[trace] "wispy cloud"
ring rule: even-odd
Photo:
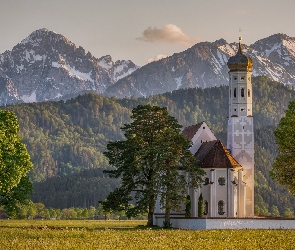
[[[146,62],[150,63],[151,62],[160,60],[167,57],[167,55],[164,55],[160,54],[158,55],[153,58],[148,59],[148,61]]]
[[[177,44],[181,44],[187,46],[191,46],[195,44],[196,43],[201,41],[201,39],[193,38],[187,35],[177,26],[173,24],[168,24],[161,28],[153,27],[149,27],[143,31],[143,33],[142,37],[136,38],[136,39],[141,41],[154,43],[155,42],[164,42]]]

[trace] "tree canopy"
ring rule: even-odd
[[[14,209],[17,203],[23,203],[28,199],[30,194],[32,190],[32,185],[29,180],[27,176],[28,171],[32,168],[32,164],[28,153],[25,146],[18,135],[19,131],[19,124],[17,118],[13,112],[8,111],[4,110],[0,110],[0,205],[4,206],[8,212]]]
[[[185,200],[186,196],[185,191],[188,186],[198,187],[202,180],[203,171],[196,165],[194,156],[189,152],[190,142],[180,132],[181,125],[179,125],[176,119],[168,114],[167,108],[163,108],[156,106],[144,105],[140,105],[132,110],[131,123],[125,125],[122,129],[124,132],[125,140],[110,142],[107,145],[107,150],[104,154],[108,157],[109,163],[116,169],[106,171],[111,177],[115,178],[122,177],[122,185],[109,195],[103,205],[105,210],[127,210],[127,216],[135,216],[137,213],[148,212],[148,225],[153,225],[153,214],[157,197],[159,196],[163,207],[166,211],[169,219],[170,210],[179,208],[181,201]],[[190,183],[187,182],[184,173],[190,172]],[[134,199],[136,204],[130,208],[128,203]]]
[[[289,105],[284,117],[282,117],[277,128],[274,132],[276,142],[278,146],[278,151],[279,153],[274,162],[272,168],[271,172],[271,176],[281,184],[287,186],[288,190],[295,196],[295,134],[295,101],[291,101]]]

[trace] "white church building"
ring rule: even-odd
[[[229,58],[228,62],[229,72],[229,112],[227,138],[227,147],[215,137],[213,133],[205,122],[187,127],[182,132],[192,143],[190,150],[196,157],[198,164],[206,173],[203,184],[200,188],[187,190],[191,200],[191,217],[198,217],[198,200],[201,193],[203,197],[204,211],[204,217],[230,217],[249,218],[254,217],[254,136],[252,110],[252,88],[251,77],[253,64],[251,58],[244,55],[242,51],[240,38],[239,48],[237,54]],[[160,215],[164,213],[158,201],[156,202],[155,216]],[[185,217],[184,211],[180,212],[172,212],[170,216]]]

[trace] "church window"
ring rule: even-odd
[[[241,112],[244,112],[246,110],[243,108],[241,108]]]
[[[205,129],[205,127],[202,128]]]
[[[250,97],[250,89],[248,89],[248,97]]]
[[[241,97],[244,97],[244,88],[242,88],[241,91]]]
[[[236,88],[234,88],[234,96],[236,99]]]
[[[234,80],[237,80],[237,77],[234,77]]]
[[[207,200],[205,200],[204,203],[204,215],[207,215],[208,213],[209,208],[208,210],[209,206],[209,205]]]
[[[222,200],[221,199],[218,203],[218,214],[220,215],[224,215],[225,211],[225,202]]]
[[[234,110],[235,111],[237,111],[236,107]]]
[[[204,180],[204,185],[208,185],[209,183],[209,178],[207,176]]]
[[[219,185],[223,185],[221,186],[225,185],[225,177],[219,177],[218,180]]]
[[[245,80],[245,77],[243,76],[242,75],[241,80]]]

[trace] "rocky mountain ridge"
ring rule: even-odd
[[[113,96],[120,98],[132,96],[136,97],[147,96],[169,92],[182,88],[189,88],[200,87],[204,88],[228,84],[228,69],[227,64],[228,58],[236,53],[239,43],[229,43],[223,39],[212,42],[201,42],[184,51],[158,61],[152,62],[140,68],[129,60],[121,60],[114,62],[109,55],[98,58],[94,57],[90,52],[86,52],[82,47],[78,47],[62,35],[46,29],[40,29],[32,33],[9,51],[0,54],[0,105],[22,102],[38,102],[50,100],[69,99],[82,93],[91,92],[97,93],[107,96]],[[278,82],[295,86],[295,39],[284,34],[276,34],[260,40],[249,46],[242,44],[244,53],[252,58],[254,63],[253,70],[253,76],[264,75]]]
[[[86,92],[104,93],[107,88],[118,80],[131,73],[138,68],[132,61],[126,60],[113,62],[111,56],[107,55],[100,58],[95,58],[90,52],[86,52],[82,47],[76,47],[73,43],[63,36],[47,29],[40,29],[32,33],[18,44],[13,47],[12,51],[6,51],[0,55],[0,105],[19,102],[37,102],[49,100],[57,100],[66,97],[68,98],[77,96],[79,93]]]
[[[121,79],[106,90],[105,95],[110,96],[115,96],[120,98],[132,96],[136,97],[153,95],[175,90],[181,88],[186,88],[201,87],[203,88],[224,85],[228,85],[228,71],[227,62],[229,58],[235,54],[238,48],[238,43],[227,43],[223,38],[214,42],[202,42],[197,44],[183,52],[175,54],[171,56],[158,61],[147,64],[131,74]],[[274,80],[294,86],[295,82],[295,39],[284,34],[276,34],[260,40],[249,46],[242,44],[243,52],[252,58],[254,63],[253,72],[253,76],[264,75]]]

